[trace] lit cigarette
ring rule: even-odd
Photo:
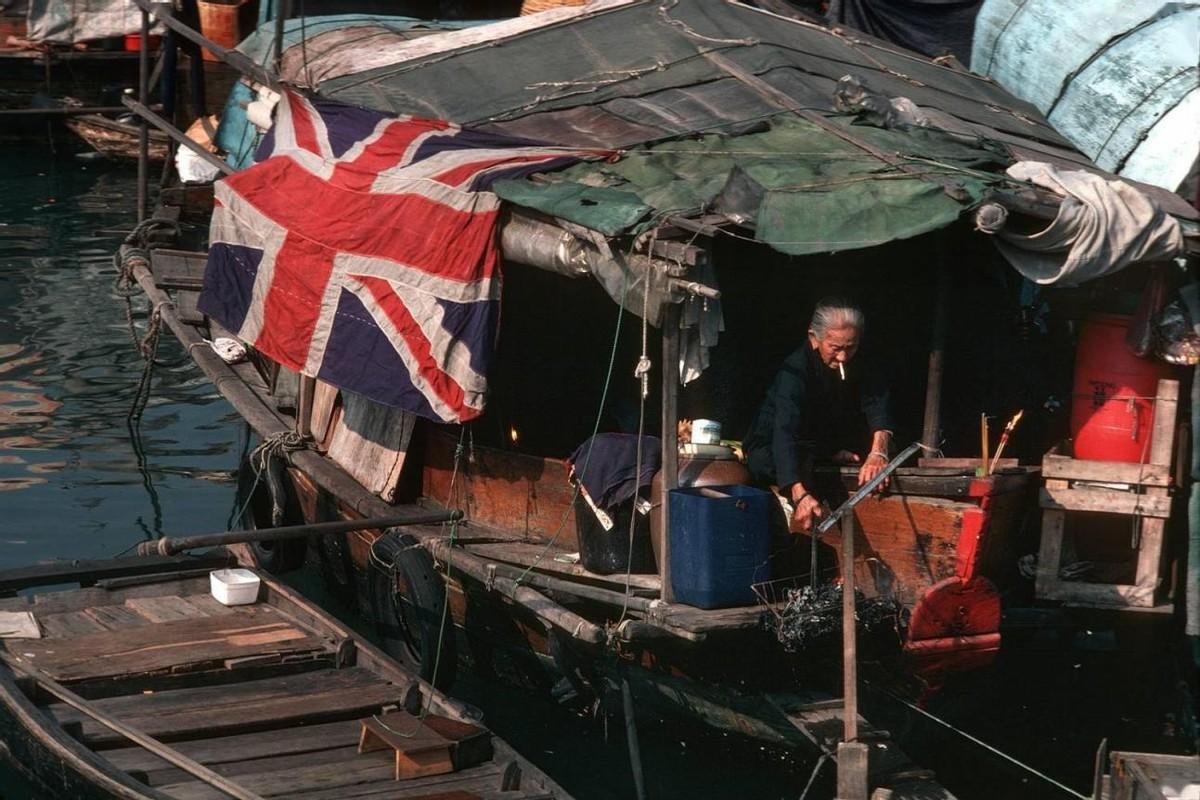
[[[844,366],[842,362],[838,362],[838,368],[840,375],[842,381],[844,381],[846,377],[845,375]]]

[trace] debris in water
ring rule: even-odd
[[[763,619],[787,651],[797,652],[819,641],[840,635],[842,614],[842,584],[828,584],[817,588],[806,586],[786,591],[784,607],[775,615]],[[856,591],[856,619],[861,629],[869,631],[883,625],[890,627],[895,625],[899,608],[893,600],[881,597],[868,598],[860,591]]]

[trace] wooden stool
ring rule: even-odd
[[[492,746],[489,732],[481,727],[429,714],[422,719],[403,710],[360,720],[361,730],[358,752],[365,753],[392,748],[395,752],[395,779],[400,780],[449,773],[484,762],[492,757]]]

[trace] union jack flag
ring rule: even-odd
[[[289,368],[391,406],[400,407],[435,421],[462,422],[478,416],[484,409],[487,371],[498,331],[501,282],[497,229],[500,200],[488,189],[496,181],[561,167],[596,153],[570,153],[526,141],[461,128],[442,121],[388,115],[287,92],[276,109],[276,121],[260,147],[256,165],[216,183],[209,255],[199,309],[256,349]]]

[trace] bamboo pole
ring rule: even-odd
[[[164,556],[175,555],[187,550],[252,542],[277,541],[315,536],[338,534],[361,530],[380,529],[410,525],[442,524],[461,520],[464,515],[459,509],[443,512],[429,512],[417,515],[409,514],[377,518],[332,521],[252,530],[227,532],[179,537],[165,537],[140,543],[137,549],[139,555],[157,554]]]
[[[662,500],[659,510],[662,534],[659,570],[661,586],[661,600],[669,603],[675,601],[671,582],[670,545],[670,492],[678,487],[678,414],[679,358],[680,351],[679,330],[680,308],[678,304],[668,302],[663,309],[662,320],[662,403],[661,426],[662,466]]]

